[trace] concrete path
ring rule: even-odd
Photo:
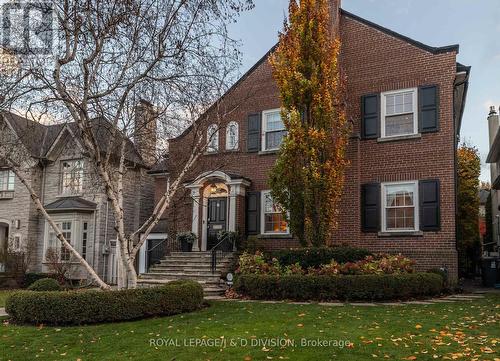
[[[255,302],[267,304],[275,304],[282,303],[299,305],[310,304],[317,304],[321,306],[331,307],[348,305],[360,307],[387,306],[421,305],[429,305],[441,303],[455,303],[468,301],[472,301],[484,298],[484,295],[476,294],[457,294],[439,298],[435,298],[415,301],[393,302],[375,302],[371,303],[363,302],[351,302],[347,303],[337,302],[291,302],[285,301],[259,300],[237,299],[229,299],[219,296],[205,297],[206,300],[224,301],[231,302]]]

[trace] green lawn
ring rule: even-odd
[[[242,360],[368,360],[372,359],[411,360],[455,359],[462,360],[498,360],[498,348],[495,344],[500,343],[500,295],[491,295],[482,300],[426,305],[382,306],[371,307],[337,306],[226,302],[213,302],[209,308],[190,314],[125,323],[70,328],[19,326],[6,323],[0,328],[0,360]],[[330,346],[301,346],[301,339],[330,342]],[[211,345],[185,346],[185,342],[197,342],[207,343],[225,340],[225,345]],[[295,344],[282,347],[263,343],[266,339]],[[337,343],[346,340],[353,342],[353,347],[335,347]],[[179,345],[160,345],[171,340]],[[241,345],[246,343],[247,347],[233,346],[231,342]],[[156,346],[150,344],[157,339]]]

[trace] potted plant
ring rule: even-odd
[[[191,252],[194,243],[197,239],[197,235],[191,232],[182,232],[178,234],[177,235],[177,241],[181,244],[181,248],[182,252]]]

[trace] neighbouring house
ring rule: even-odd
[[[338,227],[329,244],[346,243],[379,252],[400,253],[415,259],[419,270],[441,267],[447,268],[452,279],[457,279],[456,226],[456,152],[471,67],[457,63],[458,45],[435,47],[424,44],[340,9],[340,0],[333,0],[331,4],[334,24],[342,42],[341,65],[347,80],[348,117],[353,123],[347,154],[350,164],[347,170]],[[192,231],[199,236],[193,250],[209,251],[217,242],[217,233],[223,230],[236,231],[262,249],[273,250],[299,246],[279,208],[273,201],[267,181],[269,171],[275,162],[280,145],[286,134],[280,114],[280,97],[267,57],[276,49],[272,48],[194,125],[169,143],[169,158],[156,171],[156,194],[160,196],[169,178],[173,180],[187,160],[197,130],[202,129],[209,143],[207,150],[186,177],[185,190],[167,215],[164,231],[174,235],[180,231]],[[219,122],[220,108],[233,110]]]
[[[20,151],[26,151],[25,170],[27,181],[39,196],[47,211],[61,228],[66,238],[106,282],[115,283],[117,279],[118,261],[113,213],[92,164],[85,155],[77,125],[72,123],[44,125],[4,111],[0,116],[0,128],[3,135],[11,136],[21,144]],[[0,243],[2,251],[30,251],[30,272],[50,272],[47,256],[49,248],[56,250],[60,260],[70,266],[72,279],[87,279],[87,273],[80,264],[72,262],[69,252],[63,248],[45,218],[37,211],[28,191],[12,171],[5,167],[0,167]],[[155,153],[156,128],[143,127],[134,140],[135,144],[128,140],[126,151],[126,172],[124,176],[124,203],[127,231],[138,229],[139,223],[152,213],[154,192],[152,179],[147,173],[153,162],[150,155]],[[112,124],[103,119],[93,119],[92,126],[102,150],[106,148]],[[136,107],[136,126],[142,118],[152,105],[143,101]]]
[[[500,186],[500,133],[499,129],[500,121],[500,117],[495,108],[495,106],[491,106],[488,116],[489,136],[489,141],[490,149],[487,157],[486,162],[490,164],[491,194],[492,228],[492,236],[491,243],[486,248],[493,252],[489,252],[493,256],[498,256],[500,248],[500,192],[499,194]]]

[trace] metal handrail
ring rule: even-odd
[[[211,254],[211,271],[213,275],[216,271],[217,267],[217,257],[218,251],[221,255],[221,257],[225,257],[225,253],[231,253],[235,251],[235,241],[236,241],[233,237],[232,246],[232,251],[228,252],[225,251],[221,249],[219,249],[223,243],[227,241],[229,234],[225,233],[222,237],[220,241],[210,250]]]
[[[161,245],[165,243],[168,239],[169,238],[164,238],[163,240],[150,249],[147,250],[147,252],[151,252],[152,251]]]

